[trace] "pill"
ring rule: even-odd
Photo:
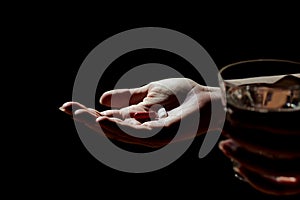
[[[147,112],[149,111],[145,111],[141,112],[136,112],[133,114],[133,118],[138,119],[144,119],[142,120],[146,119],[150,119],[148,120],[156,118],[156,116],[157,116],[155,112],[151,111]]]
[[[167,117],[167,113],[165,109],[166,108],[161,107],[163,108],[160,108],[157,112],[159,118],[162,118]]]

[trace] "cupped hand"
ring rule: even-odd
[[[161,147],[166,144],[172,139],[174,131],[182,119],[188,118],[200,112],[202,117],[196,134],[201,134],[207,132],[208,125],[210,120],[210,107],[211,101],[220,101],[220,92],[219,88],[203,86],[187,78],[171,78],[152,82],[139,88],[123,89],[117,89],[106,92],[101,96],[100,101],[101,104],[112,108],[113,109],[100,112],[94,109],[88,108],[77,102],[67,102],[61,108],[62,111],[73,116],[75,120],[80,121],[90,128],[99,133],[104,134],[108,137],[122,142],[135,144],[155,148]],[[188,139],[196,135],[187,129],[185,135],[178,140]],[[138,113],[145,114],[154,113],[153,115],[142,119],[135,117]],[[157,132],[162,137],[149,137]],[[217,129],[219,127],[212,127]]]

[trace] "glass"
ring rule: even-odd
[[[226,152],[227,156],[231,158],[233,162],[233,167],[237,173],[239,173],[243,176],[237,176],[263,192],[274,194],[289,194],[300,193],[299,178],[300,180],[300,70],[300,63],[288,60],[268,59],[258,59],[239,62],[228,65],[221,69],[219,73],[219,81],[222,94],[222,102],[226,111],[226,121],[223,129],[222,134],[229,139],[235,148]],[[297,186],[292,182],[298,181]]]

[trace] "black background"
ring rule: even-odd
[[[177,18],[164,15],[154,17],[155,11],[144,15],[140,13],[129,19],[122,19],[125,14],[110,13],[100,14],[102,9],[92,15],[82,14],[80,9],[69,15],[63,10],[40,11],[21,16],[9,23],[9,27],[14,28],[11,48],[10,52],[18,51],[21,55],[17,58],[11,59],[12,63],[19,61],[27,64],[19,66],[17,75],[20,81],[18,88],[18,95],[22,97],[21,103],[17,100],[19,109],[32,110],[30,117],[25,115],[22,121],[26,121],[25,125],[20,125],[26,133],[18,136],[21,149],[13,160],[18,162],[14,166],[8,186],[24,189],[19,193],[37,196],[41,195],[57,197],[64,196],[68,197],[80,195],[102,198],[107,195],[111,198],[117,197],[126,198],[169,198],[173,195],[187,199],[212,199],[220,195],[224,198],[239,199],[249,198],[256,199],[282,199],[260,193],[234,177],[230,161],[224,157],[216,146],[208,156],[202,159],[197,158],[202,138],[197,138],[187,152],[180,158],[170,165],[160,170],[143,174],[126,173],[114,170],[102,164],[89,153],[79,139],[72,120],[58,109],[64,102],[71,100],[73,83],[80,65],[91,50],[104,40],[123,31],[134,28],[151,26],[169,28],[183,33],[193,38],[203,46],[215,62],[218,68],[230,63],[242,60],[256,58],[273,58],[299,60],[300,33],[297,29],[299,14],[293,11],[285,10],[289,15],[283,14],[280,9],[270,15],[261,10],[261,16],[254,18],[257,12],[249,12],[245,18],[241,18],[242,11],[232,13],[233,17],[225,17],[222,12],[216,18],[212,17],[215,13],[205,14],[182,18],[183,14],[178,12]],[[108,82],[115,77],[107,77],[106,84],[102,90],[110,89],[113,85]],[[132,54],[126,66],[137,64]],[[135,58],[146,62],[150,59],[146,56]],[[170,65],[175,62],[165,58],[164,62]],[[193,78],[195,74],[186,72],[188,77]],[[117,19],[109,16],[115,14]]]

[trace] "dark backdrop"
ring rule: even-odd
[[[108,195],[112,198],[119,196],[126,198],[170,198],[170,195],[182,196],[186,199],[210,199],[221,196],[227,199],[241,199],[248,197],[255,199],[275,199],[260,193],[234,177],[230,161],[223,156],[216,146],[206,158],[198,159],[198,152],[203,138],[199,137],[182,157],[170,165],[158,171],[142,174],[135,174],[120,172],[110,168],[97,161],[85,148],[78,136],[72,120],[57,109],[65,102],[71,100],[72,89],[76,74],[81,64],[90,51],[104,40],[113,35],[132,28],[151,26],[165,27],[179,31],[191,37],[200,43],[208,52],[219,68],[227,64],[237,61],[255,58],[274,58],[300,60],[299,51],[300,41],[296,23],[297,16],[282,18],[278,16],[267,16],[254,21],[250,17],[246,20],[238,20],[238,15],[228,19],[222,19],[222,15],[215,20],[194,16],[193,20],[161,19],[147,19],[143,20],[136,17],[128,21],[116,20],[107,21],[103,16],[77,17],[53,14],[48,17],[43,16],[39,21],[39,15],[30,17],[22,23],[19,30],[23,31],[20,37],[25,43],[22,47],[22,51],[26,52],[29,48],[34,50],[26,59],[29,63],[25,72],[32,72],[33,78],[26,76],[26,81],[34,91],[33,107],[36,113],[33,122],[34,131],[29,131],[32,135],[31,143],[24,148],[21,158],[22,167],[15,171],[19,185],[29,187],[24,192],[36,194],[35,191],[40,191],[44,195],[62,196],[93,195],[97,198],[105,198],[104,195]],[[185,62],[177,58],[169,56],[158,59],[155,53],[149,58],[146,53],[135,58],[134,54],[124,60],[127,67],[148,60],[161,60],[170,66]],[[114,77],[108,77],[102,90],[111,89],[113,85]],[[20,94],[24,97],[28,97],[29,93],[20,89]],[[195,78],[192,72],[185,71],[187,77]]]

